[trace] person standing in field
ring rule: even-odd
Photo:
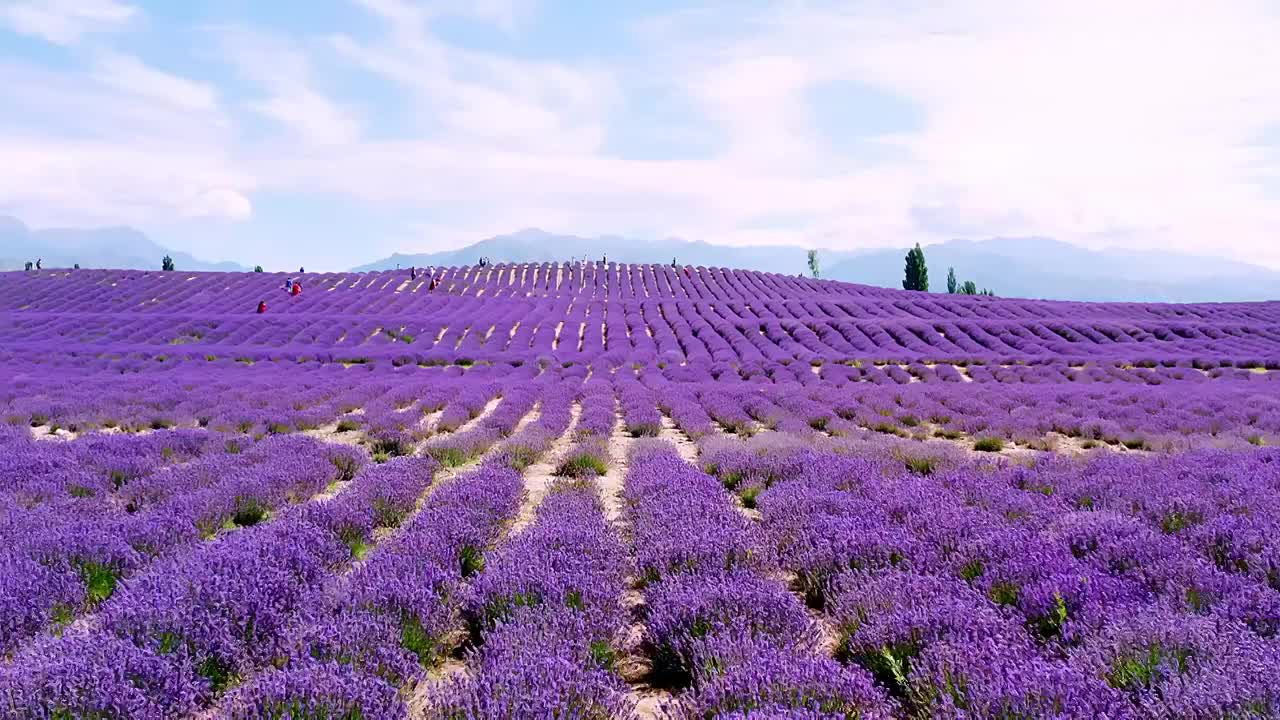
[[[290,292],[291,296],[297,296],[301,294],[302,289],[299,281],[295,281]]]
[[[267,307],[265,300],[262,300],[258,305],[257,310],[257,314],[265,314]]]

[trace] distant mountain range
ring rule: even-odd
[[[396,254],[353,269],[363,271],[430,265],[438,266],[474,264],[483,256],[494,262],[568,261],[574,259],[601,260],[628,263],[670,263],[673,259],[680,265],[733,267],[794,274],[805,270],[805,250],[790,246],[757,246],[735,247],[671,238],[653,241],[613,236],[591,238],[554,234],[533,228],[482,240],[457,250],[420,254]],[[832,257],[849,258],[853,253],[832,253]]]
[[[197,259],[189,254],[164,248],[136,229],[125,227],[91,228],[56,228],[32,230],[16,218],[0,215],[0,270],[22,269],[26,262],[40,259],[44,268],[71,267],[78,263],[82,268],[159,269],[164,256],[169,255],[179,270],[220,271],[245,271],[251,269],[233,262],[208,262]]]
[[[1001,296],[1096,301],[1196,302],[1280,300],[1280,272],[1258,266],[1214,258],[1159,252],[1112,249],[1093,251],[1043,237],[954,240],[924,247],[933,292],[945,292],[947,269],[954,266],[959,281],[971,280]],[[614,236],[588,238],[529,229],[489,238],[456,250],[422,254],[397,254],[353,269],[360,272],[400,267],[471,264],[486,256],[495,263],[604,258],[619,262],[650,262],[729,267],[792,274],[807,274],[806,249],[792,246],[728,246],[676,239],[644,241]],[[900,289],[907,248],[879,248],[857,251],[819,250],[822,278]]]
[[[1095,301],[1191,302],[1280,300],[1280,272],[1263,267],[1217,258],[1163,252],[1110,249],[1096,251],[1045,238],[1028,237],[979,240],[954,240],[924,247],[931,291],[945,292],[948,267],[954,267],[959,281],[973,280],[979,288],[987,287],[1000,296]],[[898,288],[904,273],[905,248],[870,250],[828,266],[823,276],[832,279]]]
[[[1112,249],[1094,251],[1046,238],[1029,237],[976,240],[954,240],[924,247],[933,292],[945,292],[947,269],[954,266],[959,281],[971,280],[1001,296],[1101,301],[1195,302],[1280,300],[1280,271],[1228,260],[1171,253]],[[398,254],[352,269],[356,271],[473,264],[484,256],[495,262],[569,261],[573,258],[622,262],[715,266],[807,275],[806,249],[792,246],[728,246],[672,238],[650,242],[616,236],[587,238],[528,229],[475,242],[461,249],[423,254]],[[45,268],[73,266],[142,269],[158,269],[163,255],[170,254],[179,270],[246,271],[251,268],[232,262],[207,262],[161,246],[136,229],[125,227],[85,229],[29,229],[17,219],[0,215],[0,269],[21,269],[26,261],[42,257]],[[822,278],[900,289],[906,248],[882,248],[856,251],[819,250]]]

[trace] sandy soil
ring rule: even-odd
[[[532,522],[538,507],[556,478],[554,472],[559,459],[573,444],[572,438],[580,417],[581,409],[577,403],[572,406],[570,427],[556,440],[540,460],[527,468],[523,474],[525,489],[524,500],[510,531],[514,535]]]
[[[359,431],[353,431],[337,432],[338,421],[334,421],[318,428],[301,431],[302,434],[323,442],[358,447],[362,446],[364,442],[364,434]]]
[[[30,427],[31,434],[34,439],[44,441],[68,441],[75,440],[78,436],[78,434],[62,428],[53,433],[50,432],[50,426],[46,424]]]
[[[628,466],[628,455],[635,440],[626,431],[620,412],[615,418],[614,426],[608,442],[608,447],[611,458],[610,466],[608,472],[597,480],[608,519],[615,524],[620,522],[623,500],[622,494]]]
[[[682,459],[696,465],[698,460],[699,446],[686,434],[678,428],[670,417],[663,415],[661,419],[662,428],[658,437],[673,444],[676,448]]]

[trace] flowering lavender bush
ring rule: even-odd
[[[76,269],[0,275],[0,718],[398,718],[631,717],[652,712],[652,690],[669,694],[659,711],[673,718],[1266,718],[1280,709],[1280,402],[1280,307],[1274,303],[1189,305],[1070,303],[921,294],[721,268],[540,262],[391,273],[301,273],[306,292],[252,311],[279,276]]]

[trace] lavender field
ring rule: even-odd
[[[916,293],[721,268],[551,263],[396,272],[301,275],[301,295],[283,291],[284,275],[78,270],[0,275],[0,719],[306,718],[320,720],[515,718],[804,718],[1280,718],[1280,450],[1280,303],[1177,305],[1069,303]]]

